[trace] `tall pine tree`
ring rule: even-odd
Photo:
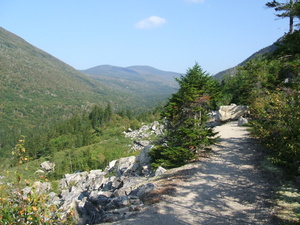
[[[289,18],[289,32],[290,34],[294,32],[294,19],[295,17],[299,17],[299,0],[290,0],[285,3],[281,3],[275,0],[266,3],[266,6],[270,8],[274,8],[276,12],[283,12],[275,15],[279,17],[280,18]]]

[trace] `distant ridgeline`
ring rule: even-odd
[[[245,65],[245,63],[249,62],[249,61],[262,55],[263,55],[274,52],[276,50],[277,46],[276,44],[279,40],[278,41],[269,46],[266,47],[260,50],[253,54],[245,60],[236,66],[222,71],[218,73],[213,76],[214,78],[220,81],[223,80],[226,75],[235,75],[237,72],[238,67],[241,66]]]

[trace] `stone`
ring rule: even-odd
[[[130,203],[128,196],[122,196],[114,198],[105,206],[105,210],[108,211],[110,210],[122,208],[129,205]]]
[[[46,172],[44,171],[39,169],[36,171],[34,172],[37,173],[44,174]]]
[[[154,175],[151,166],[151,158],[149,154],[151,148],[153,147],[148,139],[142,139],[154,134],[163,134],[163,125],[156,121],[150,125],[146,125],[135,131],[129,130],[123,133],[135,141],[134,146],[141,150],[139,156],[134,156],[122,158],[110,162],[104,171],[100,170],[92,170],[88,172],[79,172],[71,174],[65,174],[64,178],[59,181],[60,194],[58,195],[53,192],[48,194],[49,200],[48,204],[52,204],[56,205],[61,214],[66,217],[68,212],[74,211],[77,224],[99,224],[105,222],[110,222],[126,218],[137,211],[142,210],[144,206],[142,201],[145,196],[153,191],[156,186],[152,183],[147,183],[148,177]],[[48,185],[40,182],[36,184],[36,188],[42,192],[51,190]],[[51,168],[51,162],[43,163],[44,170],[47,171]],[[160,167],[157,173],[162,174],[166,170]],[[35,190],[28,187],[27,193]],[[116,176],[108,176],[113,174]]]
[[[108,172],[109,173],[114,171],[116,164],[118,160],[114,160],[108,163],[110,164],[105,168],[105,172]]]
[[[166,169],[160,166],[159,166],[156,171],[155,174],[155,176],[160,176],[161,175],[167,171]]]
[[[50,171],[54,171],[55,165],[56,164],[49,161],[46,161],[42,163],[41,162],[40,167],[41,167],[48,172]]]
[[[94,190],[99,190],[103,183],[104,182],[106,173],[102,172],[102,170],[91,170],[86,179],[86,184],[85,182],[86,189],[91,191]]]
[[[68,187],[76,185],[76,186],[81,185],[86,181],[88,174],[88,172],[82,172],[78,173],[70,174],[65,174],[64,177],[66,179],[64,179],[67,186]]]
[[[48,195],[50,205],[52,204],[57,206],[60,205],[61,201],[59,197],[58,197],[56,193],[52,192],[51,191]]]
[[[110,202],[110,198],[104,195],[100,194],[99,195],[93,194],[92,196],[92,193],[89,197],[89,201],[95,205],[100,206],[102,207],[106,205]]]
[[[157,130],[158,128],[159,130],[159,125],[160,125],[158,121],[154,121],[150,126],[150,129],[153,131]]]
[[[22,195],[23,200],[27,199],[28,194],[32,194],[33,192],[32,191],[32,187],[26,187],[23,189],[22,190],[23,197]]]
[[[136,140],[134,143],[142,147],[144,147],[150,144],[150,141],[146,140]]]
[[[51,187],[51,183],[49,182],[42,182],[38,181],[33,183],[33,187],[35,190],[35,192],[39,194],[43,194],[50,191]]]
[[[131,157],[120,158],[117,163],[116,176],[119,177],[122,175],[127,175],[133,172],[137,169],[135,164],[136,158],[135,156],[129,156]]]
[[[102,191],[108,191],[112,190],[113,186],[113,182],[116,177],[114,176],[112,176],[108,178],[103,182],[102,189]]]
[[[153,145],[147,145],[147,146],[143,148],[143,149],[140,153],[136,160],[138,162],[139,166],[143,166],[148,165],[151,163],[151,158],[149,154],[149,153],[151,149],[152,147],[153,149]]]
[[[216,116],[216,121],[219,122],[225,122],[231,120],[238,120],[239,117],[244,115],[248,113],[248,106],[239,105],[233,104],[232,104],[228,106],[220,106],[220,109],[217,111]]]
[[[247,123],[248,123],[248,119],[241,116],[238,120],[238,126],[241,126]]]
[[[143,198],[144,197],[155,189],[155,185],[152,183],[146,183],[148,184],[144,184],[140,186],[136,189],[131,192],[130,195],[132,195],[136,196],[140,198]]]

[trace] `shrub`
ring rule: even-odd
[[[18,171],[15,172],[16,180],[13,184],[0,184],[0,216],[1,224],[50,224],[75,224],[75,220],[73,219],[73,215],[72,211],[67,217],[63,216],[55,205],[49,204],[49,200],[46,194],[39,193],[33,188],[29,187],[30,182],[26,180],[22,181],[20,173],[20,166],[23,162],[28,160],[26,156],[26,150],[24,146],[25,142],[25,138],[19,140],[15,147],[13,151],[14,161],[16,162]],[[25,193],[24,188],[27,187],[31,189],[28,193]]]
[[[172,168],[184,165],[185,164],[190,160],[193,159],[194,155],[189,149],[181,147],[172,147],[158,146],[156,147],[151,149],[150,153],[149,153],[153,162],[151,165],[154,168],[159,168],[157,167],[162,166],[165,168]]]

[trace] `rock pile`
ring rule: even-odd
[[[59,184],[61,191],[60,195],[56,197],[51,193],[52,198],[59,208],[66,213],[73,209],[78,212],[77,217],[80,224],[94,224],[115,221],[129,216],[137,211],[141,210],[144,206],[141,199],[155,188],[155,185],[151,183],[147,183],[147,176],[151,176],[152,172],[149,165],[150,160],[147,152],[150,150],[151,146],[146,146],[138,157],[132,156],[112,161],[104,171],[100,170],[93,170],[89,172],[83,172],[71,174],[66,174],[64,178],[60,180]],[[57,201],[57,197],[59,197],[59,202]]]
[[[160,135],[163,133],[163,126],[156,122],[148,126],[145,125],[138,130],[125,132],[125,136],[131,138],[142,150],[138,157],[132,156],[118,159],[110,162],[104,170],[92,170],[89,172],[79,172],[72,174],[65,174],[64,178],[59,181],[59,187],[60,193],[56,194],[52,192],[48,194],[50,200],[50,204],[55,204],[66,216],[72,209],[75,213],[79,224],[98,224],[104,222],[110,222],[119,220],[127,217],[141,210],[145,207],[142,200],[148,194],[155,189],[155,184],[147,182],[149,177],[163,174],[166,170],[160,167],[155,174],[151,169],[150,165],[151,161],[149,154],[150,149],[154,146],[150,145],[149,137],[153,134]],[[50,183],[47,182],[43,183],[36,183],[35,190],[45,191],[50,189]],[[42,168],[47,171],[54,169],[54,165],[49,162],[45,162]]]
[[[155,121],[151,124],[149,125],[144,125],[140,128],[137,130],[133,130],[129,128],[127,132],[124,131],[125,138],[126,137],[131,138],[134,142],[133,146],[131,146],[131,151],[137,151],[141,150],[145,147],[151,143],[151,137],[152,135],[159,136],[163,134],[164,126],[157,121]]]

